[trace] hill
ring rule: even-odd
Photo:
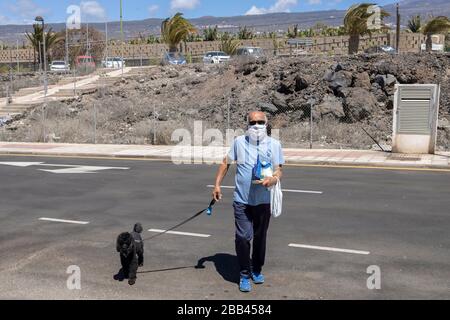
[[[311,27],[319,22],[332,26],[336,26],[341,25],[346,10],[329,10],[327,11],[301,12],[287,13],[278,13],[259,15],[248,15],[228,17],[214,17],[208,16],[191,19],[189,20],[200,29],[210,26],[218,26],[221,31],[235,31],[244,26],[248,26],[259,32],[282,31],[286,31],[288,27],[294,24],[298,24],[300,28],[306,28]],[[411,16],[419,14],[425,19],[432,15],[443,15],[450,16],[450,1],[446,0],[400,0],[402,21],[403,26]],[[135,37],[140,34],[159,34],[162,19],[147,19],[136,21],[125,21],[124,26],[125,36],[127,39]],[[15,44],[17,39],[24,42],[24,34],[32,29],[30,25],[0,25],[0,41]],[[108,23],[108,31],[111,38],[120,39],[120,23],[116,21]],[[383,6],[392,16],[386,19],[389,24],[395,22],[395,4]],[[65,23],[49,24],[54,30],[59,31],[64,29]],[[99,30],[104,30],[105,26],[103,23],[94,23],[90,25]]]

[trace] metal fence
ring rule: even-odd
[[[150,105],[135,103],[126,105],[114,104],[111,98],[111,89],[105,86],[105,88],[99,87],[96,93],[89,95],[90,101],[77,104],[77,94],[71,103],[49,101],[27,112],[27,121],[18,121],[17,125],[0,128],[0,140],[6,141],[118,144],[150,144],[159,145],[178,143],[172,140],[174,131],[178,129],[184,129],[194,134],[194,121],[199,121],[204,129],[218,129],[225,139],[229,130],[239,133],[246,131],[245,118],[242,113],[235,111],[242,106],[234,104],[233,98],[225,98],[221,111],[208,119],[195,116],[176,122],[171,122],[164,107],[164,103]],[[284,147],[291,148],[318,149],[334,149],[391,150],[392,120],[388,115],[383,119],[368,119],[362,122],[355,122],[349,119],[340,119],[333,116],[323,117],[315,113],[313,106],[302,114],[290,112],[279,115],[269,115],[270,128],[281,141]],[[437,150],[450,150],[450,115],[440,119],[437,140]],[[294,121],[285,120],[292,116],[298,120]],[[212,141],[203,140],[205,146]]]

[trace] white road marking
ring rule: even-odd
[[[197,237],[206,238],[210,237],[212,235],[194,233],[184,232],[172,231],[168,231],[167,234],[181,235]],[[150,232],[161,233],[165,232],[165,230],[155,229],[149,229],[148,231]]]
[[[317,194],[323,194],[323,192],[322,191],[318,191],[302,190],[286,189],[282,189],[283,192],[300,193]],[[221,186],[221,188],[226,189],[235,189],[235,186]],[[214,186],[213,185],[209,185],[206,187],[210,188],[214,188]]]
[[[129,168],[111,167],[104,167],[84,166],[71,166],[71,168],[59,169],[50,170],[48,169],[39,169],[39,171],[41,171],[59,174],[69,174],[78,173],[82,174],[89,173],[97,173],[98,171],[111,170],[129,170]]]
[[[42,164],[44,162],[0,162],[0,165],[5,165],[21,167],[26,167],[38,165]]]
[[[62,219],[44,218],[39,218],[39,220],[44,221],[57,222],[64,223],[77,224],[84,225],[89,224],[89,222],[83,221],[64,220]]]
[[[364,255],[368,255],[371,253],[368,251],[363,251],[357,250],[345,249],[329,247],[314,246],[310,245],[300,244],[289,244],[289,247],[300,248],[311,249],[315,250],[330,251],[335,252],[348,253]]]
[[[112,167],[96,166],[74,165],[52,164],[48,164],[41,162],[0,162],[0,165],[5,165],[21,167],[39,166],[50,167],[58,167],[63,169],[37,169],[41,171],[58,174],[76,174],[97,173],[98,171],[111,170],[128,170],[131,168],[125,167]]]

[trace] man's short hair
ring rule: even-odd
[[[249,123],[250,117],[250,115],[251,113],[260,112],[263,114],[264,114],[265,119],[266,123],[268,123],[268,119],[267,114],[261,111],[251,111],[247,113],[246,118],[246,122]]]

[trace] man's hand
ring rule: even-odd
[[[215,201],[216,199],[217,203],[219,201],[222,199],[222,195],[221,188],[220,186],[215,186],[212,194]]]
[[[275,177],[269,177],[265,178],[262,182],[262,186],[266,187],[267,188],[271,187],[277,184],[277,178]]]

